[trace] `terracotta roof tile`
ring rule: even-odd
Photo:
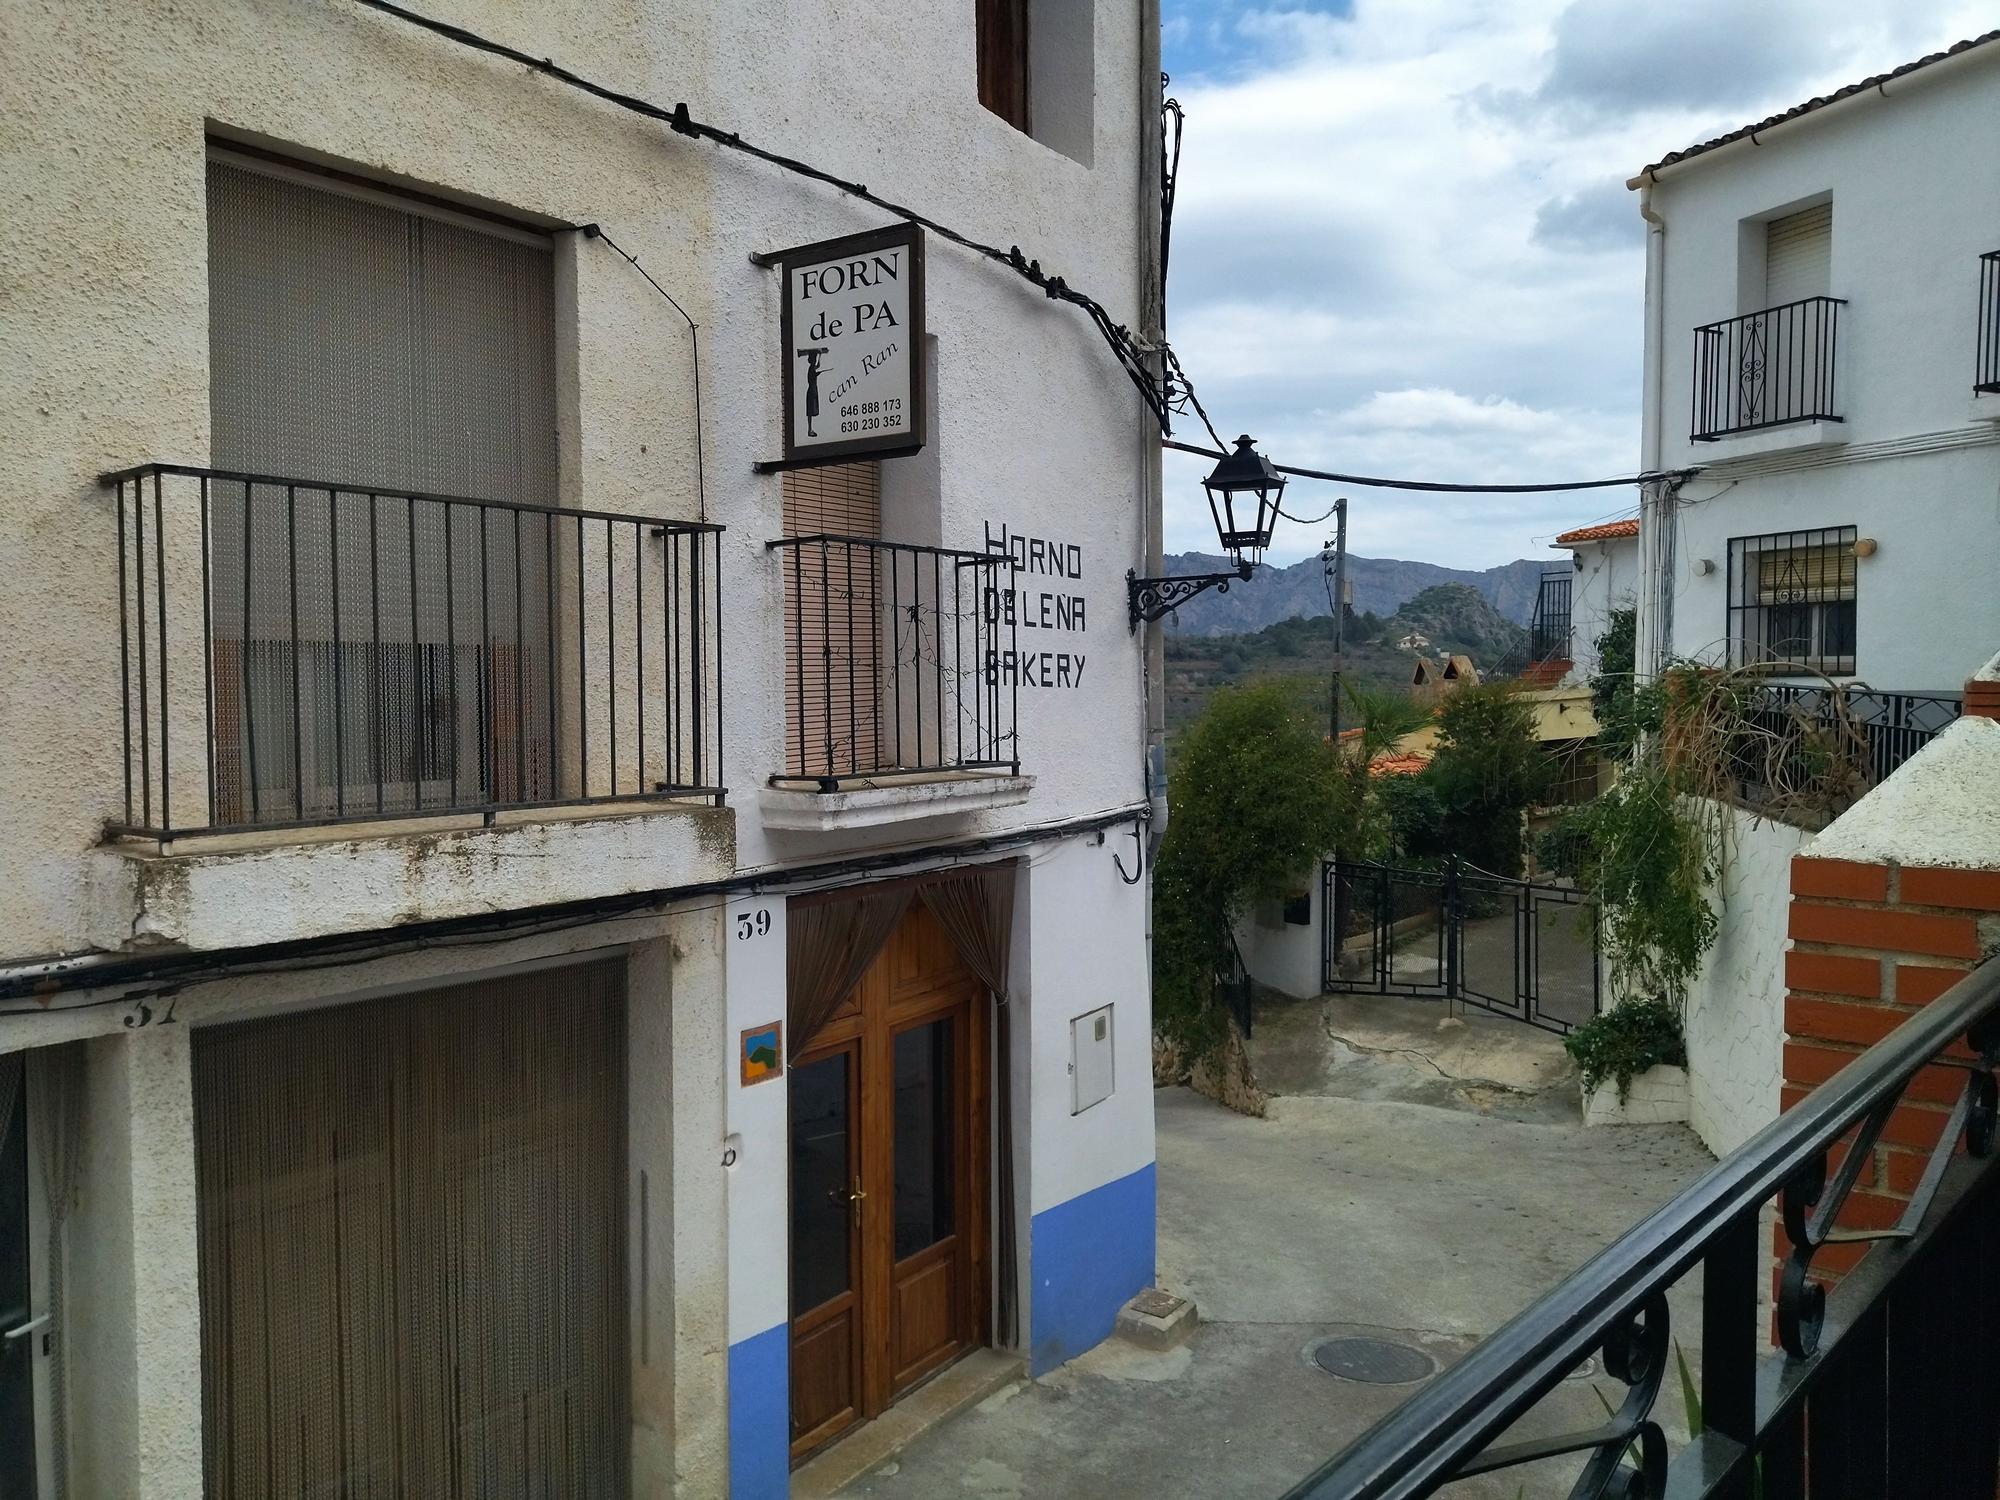
[[[1672,152],[1641,170],[1640,177],[1762,132],[1952,57],[1999,40],[2000,29],[1958,42],[1945,50],[1927,55],[1882,74],[1872,76],[1803,102],[1779,113],[1679,151]]]
[[[1635,517],[1623,520],[1578,528],[1558,535],[1555,539],[1556,545],[1572,545],[1639,536],[1640,524],[1639,519]]]
[[[1419,753],[1379,755],[1369,763],[1369,771],[1372,776],[1417,774],[1427,767],[1431,759],[1430,755]]]

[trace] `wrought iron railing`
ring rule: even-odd
[[[155,463],[102,476],[116,503],[125,810],[109,831],[147,837],[659,798],[724,798],[720,723],[719,526]]]
[[[1015,726],[1022,672],[1041,667],[1023,661],[1019,649],[1013,561],[1011,556],[836,535],[812,535],[771,541],[783,564],[785,655],[786,762],[773,783],[808,782],[823,791],[887,776],[956,772],[1019,773],[1021,761]]]
[[[1695,330],[1691,438],[1706,442],[1725,435],[1811,420],[1841,421],[1836,402],[1839,311],[1846,301],[1822,295],[1708,324]]]
[[[1545,571],[1541,576],[1536,600],[1531,618],[1529,647],[1531,661],[1568,660],[1571,655],[1573,569]]]
[[[1977,354],[1975,374],[1975,391],[2000,394],[2000,251],[1992,251],[1980,256],[1980,294],[1977,333]]]
[[[1955,695],[1880,692],[1856,683],[1836,686],[1760,685],[1752,690],[1743,713],[1745,732],[1735,753],[1739,788],[1746,801],[1757,804],[1776,794],[1816,790],[1831,813],[1885,779],[1960,716],[1963,699]]]
[[[1994,1495],[2000,1472],[2000,1406],[1983,1360],[2000,1334],[2000,1305],[1991,1270],[2000,1251],[2000,1188],[1994,1171],[1995,1065],[2000,1059],[2000,962],[1986,962],[1628,1232],[1292,1490],[1286,1500],[1402,1500],[1433,1495],[1454,1480],[1567,1456],[1577,1467],[1572,1497],[1672,1496],[1692,1500]],[[1924,1098],[1962,1072],[1937,1142],[1894,1225],[1869,1231],[1835,1227],[1842,1208],[1919,1074]],[[1623,1400],[1562,1435],[1497,1441],[1593,1357],[1624,1388]],[[1685,1357],[1700,1413],[1687,1444],[1671,1455],[1658,1397]],[[1775,1199],[1787,1239],[1773,1310],[1781,1348],[1771,1351],[1759,1291],[1772,1283],[1762,1212]],[[1669,1289],[1700,1267],[1700,1332],[1678,1339],[1670,1323]],[[1829,1290],[1813,1262],[1834,1243],[1873,1245]]]

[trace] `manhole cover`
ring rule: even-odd
[[[1368,1337],[1343,1337],[1325,1340],[1312,1348],[1311,1357],[1314,1364],[1327,1373],[1345,1380],[1386,1385],[1413,1383],[1429,1377],[1436,1369],[1434,1361],[1422,1351],[1399,1343]]]

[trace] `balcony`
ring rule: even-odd
[[[2000,251],[1992,251],[1980,256],[1980,292],[1977,331],[1977,347],[1974,390],[1980,394],[2000,394]]]
[[[1961,696],[1882,692],[1858,683],[1820,686],[1757,684],[1742,705],[1742,731],[1732,748],[1733,769],[1741,799],[1764,812],[1815,822],[1837,813],[1884,780],[1956,720],[1962,712]]]
[[[1545,571],[1541,576],[1530,626],[1530,650],[1532,662],[1569,661],[1572,656],[1572,620],[1571,605],[1573,569]]]
[[[1696,328],[1695,333],[1691,440],[1701,442],[1793,424],[1842,421],[1836,401],[1839,313],[1845,299],[1812,297]]]
[[[850,826],[967,811],[1019,801],[1026,793],[1017,734],[1017,631],[1009,556],[836,535],[782,538],[767,545],[781,558],[785,652],[785,759],[763,799],[767,826],[802,829]]]
[[[722,684],[718,616],[720,526],[152,463],[103,477],[116,496],[123,740],[123,815],[107,832],[147,840],[473,815],[489,825],[502,813],[686,799],[720,805],[724,796],[718,704]]]

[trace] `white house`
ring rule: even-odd
[[[0,474],[0,851],[0,1493],[39,1498],[376,1494],[783,1496],[791,1466],[970,1350],[1013,1350],[1038,1374],[1095,1343],[1155,1268],[1145,826],[1161,703],[1126,611],[1125,572],[1159,573],[1158,428],[1125,369],[1160,336],[1157,7],[1027,0],[909,9],[830,4],[436,5],[441,21],[360,0],[250,7],[37,8],[12,18],[0,198],[10,296]],[[1134,332],[1121,354],[1050,276]]]
[[[1573,577],[1567,588],[1568,681],[1586,682],[1599,671],[1597,643],[1609,629],[1614,612],[1636,608],[1639,588],[1639,523],[1636,517],[1575,528],[1557,535],[1555,545],[1573,550]]]
[[[1862,727],[1880,780],[1959,714],[1960,686],[2000,642],[2000,595],[1991,578],[2000,547],[2000,348],[2000,163],[1986,147],[2000,124],[2000,32],[1991,33],[1660,159],[1630,180],[1648,228],[1643,466],[1699,473],[1646,487],[1640,532],[1639,657],[1642,671],[1681,657],[1762,672],[1771,712],[1816,711],[1838,689]],[[1737,815],[1719,940],[1689,1006],[1694,1125],[1717,1150],[1737,1145],[1778,1110],[1784,995],[1785,861],[1809,840],[1809,830]]]

